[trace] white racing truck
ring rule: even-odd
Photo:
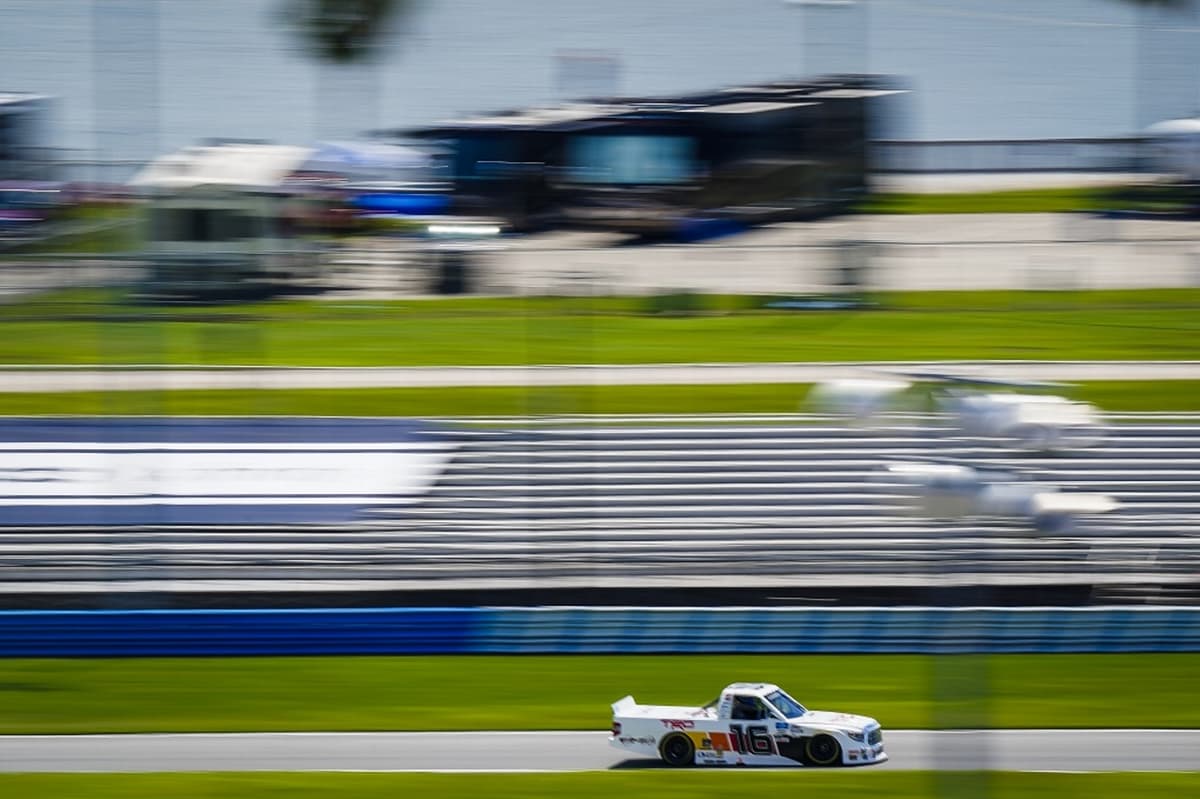
[[[610,745],[642,756],[659,757],[670,766],[710,765],[823,766],[878,764],[889,759],[884,749],[880,724],[872,717],[808,710],[775,685],[764,683],[732,683],[715,700],[701,707],[641,705],[630,695],[612,704],[613,719]]]

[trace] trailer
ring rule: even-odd
[[[847,75],[734,87],[671,97],[604,98],[543,108],[521,109],[455,120],[413,131],[383,131],[378,135],[435,140],[445,151],[456,213],[502,218],[511,231],[563,227],[684,238],[711,225],[724,228],[817,216],[849,210],[869,192],[871,134],[885,113],[884,98],[903,93],[890,79],[867,75]]]

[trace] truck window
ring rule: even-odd
[[[751,696],[734,696],[731,712],[731,718],[737,720],[758,720],[765,717],[765,708],[757,697]]]

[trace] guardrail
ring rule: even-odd
[[[1200,652],[1200,608],[828,608],[824,609],[718,608],[561,608],[485,608],[102,611],[13,611],[0,613],[0,655],[11,657],[357,654],[514,654],[751,653],[835,653]]]

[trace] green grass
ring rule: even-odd
[[[1101,381],[1081,383],[1067,392],[1072,398],[1090,402],[1103,409],[1118,412],[1167,411],[1200,411],[1200,381]]]
[[[1170,186],[1152,185],[1105,186],[1029,189],[963,193],[886,193],[874,195],[859,205],[859,212],[877,214],[1033,213],[1063,213],[1111,209],[1175,213],[1188,212],[1193,204],[1187,195]]]
[[[42,252],[65,255],[94,254],[122,254],[135,252],[141,248],[140,234],[133,222],[115,221],[110,224],[87,225],[54,237],[34,248],[30,248],[30,252]]]
[[[132,200],[120,202],[85,202],[77,204],[67,209],[64,215],[66,219],[79,220],[99,220],[128,219],[137,215],[139,207],[137,202]]]
[[[712,771],[589,772],[552,774],[303,773],[39,774],[0,774],[0,793],[23,799],[86,797],[90,799],[208,799],[214,797],[238,797],[242,799],[341,797],[368,799],[373,797],[420,796],[442,799],[500,799],[650,797],[657,799],[746,796],[866,796],[899,799],[947,799],[981,795],[997,799],[1131,799],[1154,796],[1186,797],[1200,791],[1200,773],[1137,773],[1131,772],[1076,774],[1000,772],[967,772],[945,773],[860,769],[836,771],[760,771],[723,769]]]
[[[435,416],[439,417],[591,414],[793,413],[809,409],[804,400],[811,385],[799,384],[726,384],[623,386],[616,385],[528,387],[384,388],[354,389],[122,391],[54,393],[0,393],[0,416],[59,415],[167,415],[254,416],[258,415],[373,416]],[[1114,412],[1157,411],[1200,412],[1200,381],[1112,381],[1078,383],[1066,393]]]
[[[98,203],[80,205],[67,210],[55,224],[57,232],[44,239],[17,247],[10,252],[18,257],[22,255],[35,254],[125,253],[140,249],[141,243],[136,205],[124,203]]]
[[[0,308],[0,363],[335,365],[408,365],[642,362],[974,359],[1192,359],[1200,357],[1200,290],[1139,290],[1083,292],[903,292],[879,297],[886,311],[787,313],[759,311],[764,297],[704,296],[706,314],[682,318],[647,315],[642,298],[455,298],[427,301],[325,303],[297,301],[214,307],[155,308],[124,305],[112,291],[71,290]],[[759,412],[786,413],[800,409],[806,385],[715,385],[711,386],[613,386],[528,388],[395,389],[275,391],[88,392],[73,394],[9,394],[0,398],[0,413],[187,414],[454,415],[577,413]],[[1193,380],[1142,384],[1114,381],[1081,385],[1075,395],[1111,410],[1200,410],[1200,390]]]
[[[1095,655],[881,656],[541,656],[56,659],[0,659],[0,733],[152,732],[455,729],[608,729],[611,703],[627,693],[653,703],[704,703],[729,682],[740,678],[778,681],[811,707],[872,714],[888,729],[962,726],[1087,728],[1112,726],[1200,728],[1200,705],[1192,701],[1199,654]],[[454,685],[467,687],[441,703],[437,714],[412,715],[413,702],[427,700],[413,686]]]
[[[1108,289],[1089,291],[1023,291],[1007,290],[985,291],[926,291],[890,292],[877,295],[885,307],[894,310],[1001,311],[1049,310],[1056,311],[1097,310],[1126,310],[1131,309],[1158,310],[1200,307],[1200,289]]]
[[[878,214],[942,214],[965,213],[1058,213],[1114,207],[1108,199],[1111,189],[1083,188],[1049,188],[967,193],[891,193],[873,195],[858,208],[861,213]]]
[[[284,299],[262,302],[180,305],[137,304],[121,289],[76,288],[50,291],[0,305],[0,321],[85,319],[97,321],[139,318],[151,321],[277,321],[313,318],[329,321],[381,316],[474,318],[568,316],[622,316],[654,314],[668,295],[572,297],[556,296],[496,297],[462,296],[385,300],[320,300]],[[1078,291],[1053,290],[919,291],[880,292],[870,295],[883,309],[967,311],[1103,309],[1107,310],[1200,308],[1200,289],[1174,288],[1170,289],[1113,289]],[[767,303],[780,299],[781,295],[703,294],[689,297],[697,306],[695,315],[765,314]],[[773,311],[774,316],[807,315],[802,311]]]
[[[753,310],[762,298],[704,298],[708,312],[683,317],[640,313],[646,301],[623,298],[608,300],[510,299],[357,303],[311,302],[169,310],[99,303],[70,305],[48,297],[31,306],[13,305],[0,310],[0,364],[215,364],[320,366],[475,365],[985,359],[1192,359],[1200,356],[1200,291],[1171,292],[1057,293],[952,294],[940,298],[933,292],[882,297],[884,309],[830,312],[788,312]]]

